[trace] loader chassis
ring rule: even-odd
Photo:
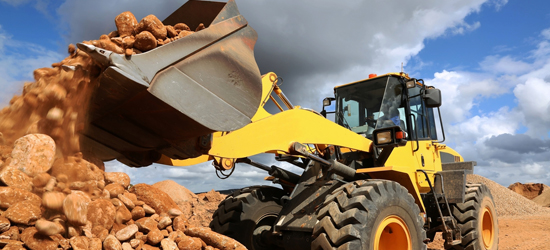
[[[225,178],[229,177],[237,164],[248,164],[267,171],[272,182],[281,185],[282,189],[264,186],[249,187],[235,192],[222,202],[212,218],[211,228],[238,240],[250,249],[423,249],[438,231],[442,231],[448,249],[496,249],[498,245],[497,221],[491,194],[484,185],[465,183],[465,176],[471,171],[457,152],[438,141],[434,111],[442,104],[440,91],[402,73],[391,73],[335,87],[335,97],[326,98],[322,107],[336,99],[334,114],[335,122],[326,119],[327,110],[320,112],[292,105],[279,87],[280,80],[274,72],[261,76],[253,51],[257,34],[239,12],[234,0],[223,4],[206,1],[189,1],[165,20],[164,24],[187,23],[194,30],[201,22],[207,27],[180,39],[141,54],[126,56],[85,44],[78,44],[79,49],[89,54],[102,70],[99,85],[90,101],[89,120],[83,133],[83,151],[90,151],[100,160],[116,159],[128,165],[138,167],[158,163],[175,166],[186,166],[212,160],[218,174]],[[293,164],[305,170],[300,175],[276,166],[267,166],[247,158],[262,153],[274,154],[276,160]],[[270,99],[281,112],[271,115],[264,106]],[[440,132],[444,139],[443,126]]]
[[[256,244],[246,246],[252,249],[256,246],[270,245],[275,249],[341,248],[346,249],[393,249],[397,246],[406,249],[425,249],[425,242],[434,239],[435,232],[443,231],[447,248],[465,246],[472,243],[463,239],[454,214],[461,205],[468,200],[465,178],[471,172],[474,163],[464,163],[460,155],[445,145],[438,142],[434,112],[437,105],[427,105],[426,94],[428,87],[421,81],[416,81],[401,73],[393,73],[335,88],[336,107],[334,113],[338,129],[314,112],[294,108],[274,115],[267,116],[241,129],[220,137],[214,137],[210,156],[233,158],[238,162],[245,162],[255,166],[263,165],[249,160],[238,160],[261,151],[275,153],[278,160],[290,162],[305,169],[300,177],[290,179],[280,174],[275,174],[269,179],[280,184],[287,193],[280,198],[281,209],[273,226],[259,226],[251,237]],[[385,130],[402,132],[400,139],[392,138],[396,142],[388,147],[375,142],[380,131]],[[212,228],[222,233],[234,234],[224,230],[215,213]],[[403,232],[402,237],[397,234],[388,236],[387,230]],[[495,234],[491,234],[490,246],[495,246]],[[489,213],[491,218],[497,218],[492,209]],[[488,230],[499,234],[492,225]],[[270,174],[274,172],[267,166],[263,166]],[[402,201],[397,203],[386,195]],[[441,154],[446,157],[442,166]],[[239,147],[235,147],[235,142],[242,142]],[[233,202],[237,196],[228,196]],[[300,159],[307,159],[298,165]],[[447,200],[446,191],[450,194]]]

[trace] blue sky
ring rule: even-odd
[[[521,1],[515,0],[381,1],[352,0],[341,3],[325,0],[313,2],[277,1],[258,0],[252,1],[237,0],[240,11],[260,35],[256,48],[256,57],[262,73],[274,71],[285,79],[283,90],[294,104],[319,109],[322,98],[331,95],[333,86],[365,78],[371,73],[381,73],[399,71],[401,63],[405,63],[405,71],[418,78],[443,90],[442,112],[448,143],[467,159],[477,161],[476,173],[490,178],[506,186],[516,181],[550,183],[550,98],[546,93],[550,92],[550,2],[541,0]],[[93,4],[85,1],[71,0],[54,1],[46,0],[0,0],[0,76],[0,106],[5,106],[13,94],[20,92],[22,82],[32,80],[32,69],[45,67],[66,57],[67,44],[93,39],[114,29],[114,16],[129,9],[139,19],[148,14],[155,14],[162,19],[185,1],[181,0],[136,3],[129,0],[99,0]],[[186,168],[170,168],[158,165],[140,169],[131,169],[112,161],[107,170],[128,172],[135,183],[142,182],[151,183],[172,178],[195,192],[217,189],[236,188],[244,185],[263,184],[264,172],[240,165],[233,176],[224,181],[217,181],[212,167],[207,164]],[[269,164],[276,164],[274,160],[264,154],[255,158]],[[512,149],[503,145],[516,145]]]

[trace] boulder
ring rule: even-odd
[[[112,228],[115,218],[117,210],[110,200],[102,199],[96,199],[88,204],[88,209],[87,216],[88,220],[92,223],[92,228],[97,227],[95,226],[100,226],[108,230]]]
[[[108,236],[107,236],[103,243],[103,249],[106,250],[122,250],[122,247],[120,242],[114,235],[110,235]]]
[[[89,241],[88,237],[84,236],[79,236],[75,237],[72,237],[69,241],[71,246],[73,250],[88,250],[89,248]]]
[[[134,44],[132,45],[137,49],[138,49],[142,51],[146,51],[154,49],[157,45],[157,41],[153,34],[147,31],[142,31],[142,32],[136,35]]]
[[[41,208],[31,201],[21,201],[8,208],[2,215],[11,221],[11,222],[19,224],[28,225],[34,224],[34,222],[41,218],[42,213]]]
[[[119,37],[123,37],[130,36],[134,34],[134,31],[138,24],[138,22],[134,15],[131,12],[127,11],[122,13],[115,17],[115,24],[117,28]]]
[[[64,233],[65,231],[64,227],[60,224],[55,222],[49,221],[42,219],[40,219],[36,222],[35,226],[39,233],[43,235],[50,236]]]
[[[172,180],[165,180],[156,183],[152,185],[154,187],[164,192],[169,195],[172,200],[177,204],[181,211],[185,214],[190,214],[191,206],[191,200],[197,200],[198,196],[183,186],[179,184]]]
[[[89,245],[88,250],[102,250],[103,248],[101,239],[97,238],[93,238],[89,239]]]
[[[19,170],[12,165],[10,166],[4,167],[0,172],[0,181],[1,181],[8,186],[16,188],[19,188],[28,191],[32,191],[33,185],[33,179],[23,172]]]
[[[153,228],[147,235],[147,243],[151,244],[152,245],[156,245],[161,242],[162,239],[164,239],[164,235],[162,233],[158,228]]]
[[[47,172],[52,166],[54,160],[56,148],[54,140],[49,136],[42,134],[30,134],[22,137],[15,141],[12,153],[12,160],[9,165],[12,166],[28,175],[28,176],[33,177],[38,174]]]
[[[135,235],[138,231],[138,226],[134,224],[127,226],[124,228],[118,231],[115,235],[118,240],[122,242],[122,241],[126,241],[128,240]]]
[[[23,230],[23,231],[20,236],[21,239],[28,248],[32,250],[56,250],[59,243],[53,240],[48,236],[45,236],[38,233],[37,229],[34,227],[30,227]]]
[[[74,225],[85,225],[87,221],[88,204],[91,200],[86,194],[80,191],[74,191],[64,199],[63,206],[63,211],[69,222]]]
[[[136,207],[131,211],[132,215],[132,219],[136,221],[144,217],[145,217],[145,210],[141,207],[137,206],[139,207]]]
[[[3,216],[0,215],[0,233],[6,232],[6,231],[10,229],[11,224],[9,220]]]
[[[153,219],[145,217],[146,218],[142,218],[136,221],[135,222],[135,223],[138,227],[140,231],[144,233],[148,233],[152,230],[157,228],[158,222]]]
[[[51,191],[53,192],[47,192],[43,194],[42,203],[42,204],[45,208],[58,211],[62,211],[63,207],[63,202],[66,197],[66,194],[61,192]]]
[[[121,184],[117,183],[113,183],[106,185],[104,189],[108,191],[109,191],[110,197],[113,198],[117,198],[119,194],[123,194],[123,193],[125,189]]]
[[[104,178],[107,184],[116,183],[117,183],[122,185],[124,189],[127,189],[130,184],[130,178],[126,173],[122,172],[105,172],[104,174]]]
[[[148,15],[142,19],[138,25],[136,34],[137,33],[147,31],[151,33],[154,37],[155,39],[159,39],[164,40],[167,36],[167,30],[163,23],[154,15]]]
[[[154,209],[158,214],[163,213],[167,213],[170,209],[174,208],[178,208],[177,204],[171,199],[169,195],[162,191],[152,186],[141,183],[143,184],[138,184],[132,187],[130,191],[136,195],[138,199],[142,201],[146,204]]]

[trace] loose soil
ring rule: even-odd
[[[499,250],[546,250],[550,249],[550,215],[545,216],[508,216],[499,218]],[[440,236],[432,243],[428,246],[428,250],[443,250],[443,240]]]

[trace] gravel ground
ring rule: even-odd
[[[485,184],[490,190],[493,197],[498,215],[505,217],[510,216],[543,215],[550,215],[550,208],[545,208],[517,193],[487,178],[477,175],[468,175],[467,180],[468,182]]]

